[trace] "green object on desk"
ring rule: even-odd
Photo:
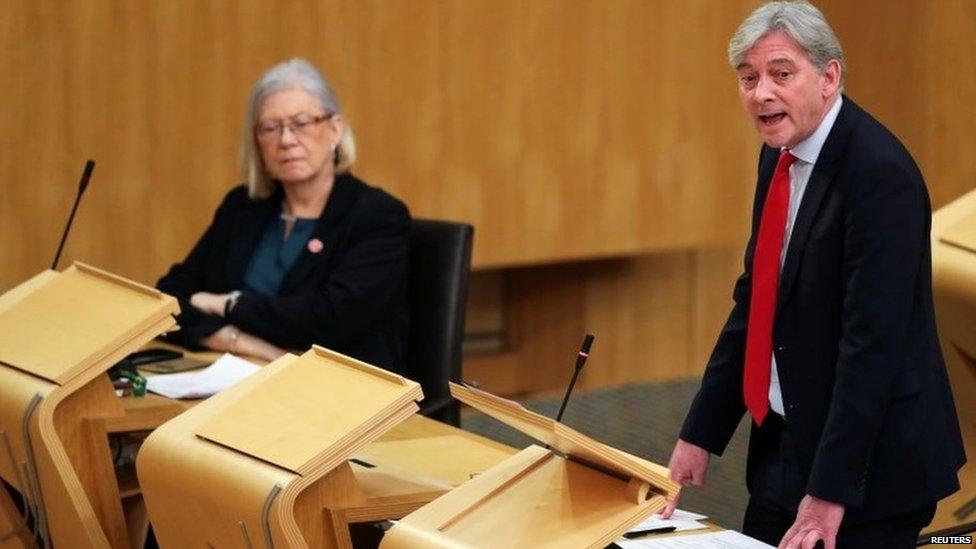
[[[120,377],[127,379],[130,383],[133,391],[133,395],[137,397],[145,396],[147,388],[147,379],[141,375],[137,371],[130,369],[120,369]]]

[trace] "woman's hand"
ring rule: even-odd
[[[228,352],[238,355],[257,357],[271,362],[283,355],[286,351],[256,336],[247,333],[232,325],[226,325],[201,341],[200,344],[215,351]]]
[[[230,294],[217,294],[206,292],[198,292],[193,294],[190,299],[190,304],[195,308],[206,314],[212,314],[220,317],[224,317],[225,306]]]

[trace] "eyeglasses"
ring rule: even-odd
[[[335,113],[328,113],[316,116],[300,114],[286,121],[279,120],[273,121],[264,121],[260,122],[255,125],[255,133],[258,139],[266,142],[279,139],[286,127],[294,136],[305,137],[310,136],[317,125],[333,117]]]

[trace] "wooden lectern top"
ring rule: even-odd
[[[84,264],[77,262],[60,274],[42,279],[27,295],[0,311],[0,362],[59,385],[63,385],[104,358],[106,354],[179,311],[176,299],[150,288]]]
[[[335,547],[338,539],[349,536],[341,518],[343,510],[361,507],[395,506],[406,497],[392,497],[383,502],[368,502],[348,460],[358,450],[415,413],[423,396],[420,384],[318,346],[300,356],[286,355],[162,425],[145,440],[137,459],[137,471],[159,544],[164,547]],[[409,489],[441,492],[442,488],[412,484]],[[428,502],[436,493],[422,499]]]
[[[175,298],[115,275],[77,262],[60,273],[48,269],[0,296],[0,434],[6,449],[0,461],[0,476],[20,492],[33,519],[40,544],[46,547],[128,547],[129,536],[102,420],[124,414],[105,371],[131,352],[174,327],[179,307]]]
[[[385,549],[439,549],[525,547],[570,547],[603,548],[646,517],[664,507],[668,498],[676,496],[681,488],[668,478],[667,469],[600,443],[557,422],[527,410],[516,403],[469,387],[451,384],[451,393],[458,399],[550,445],[553,449],[531,446],[407,516],[387,532],[381,545]]]
[[[568,457],[597,468],[623,479],[639,479],[651,484],[651,489],[670,498],[676,496],[681,487],[669,478],[669,472],[667,468],[603,444],[561,423],[526,409],[518,403],[467,386],[451,383],[450,388],[452,395],[467,404],[558,450]]]
[[[932,287],[939,338],[951,385],[967,455],[976,453],[976,401],[961,396],[976,395],[976,332],[973,328],[976,323],[976,190],[972,190],[933,213],[931,230],[932,242]],[[930,531],[958,525],[959,520],[954,516],[957,510],[968,503],[976,489],[976,470],[971,463],[959,471],[960,490],[939,502],[935,517],[926,529]]]
[[[346,459],[355,448],[365,443],[364,437],[380,420],[423,398],[419,384],[386,371],[320,347],[314,347],[287,367],[278,370],[196,430],[196,435],[299,474],[328,467],[329,463],[337,464]]]
[[[963,217],[945,229],[939,237],[941,241],[964,249],[971,252],[976,253],[976,213],[972,213]]]

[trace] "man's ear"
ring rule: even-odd
[[[840,62],[835,59],[831,59],[827,64],[822,74],[822,88],[821,92],[824,99],[831,97],[836,93],[840,86],[842,74],[842,68]]]

